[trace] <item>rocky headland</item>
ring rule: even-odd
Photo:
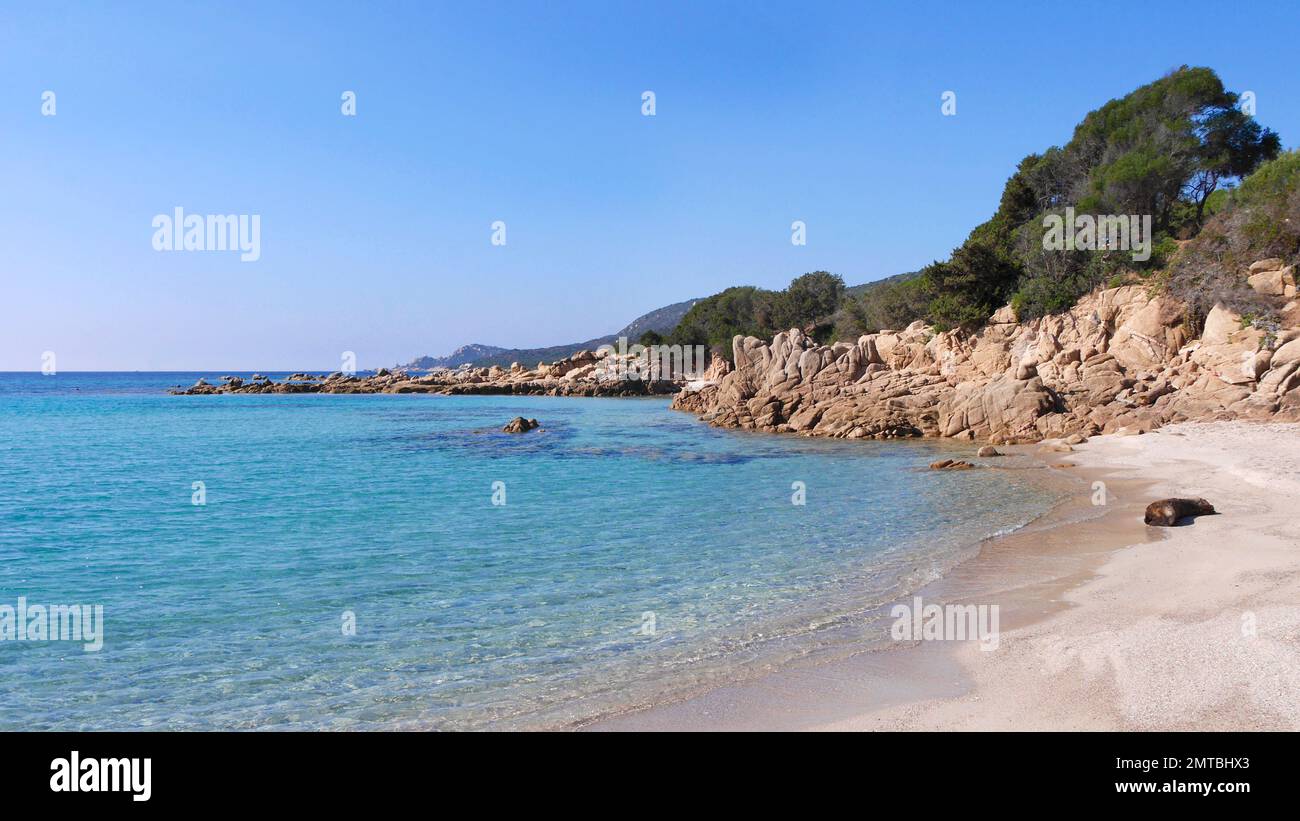
[[[734,366],[724,376],[688,386],[674,398],[673,408],[695,413],[714,426],[852,439],[933,436],[1007,443],[1026,443],[1105,433],[1142,433],[1172,422],[1245,419],[1300,420],[1300,314],[1293,266],[1272,258],[1253,263],[1244,274],[1253,290],[1275,303],[1277,319],[1258,323],[1217,304],[1195,334],[1182,304],[1147,285],[1126,285],[1088,294],[1069,311],[1020,323],[1011,307],[999,309],[979,332],[936,331],[919,321],[902,330],[863,335],[856,341],[821,346],[797,329],[778,334],[770,341],[737,335],[733,341]]]
[[[552,363],[539,363],[532,370],[514,362],[508,369],[499,366],[438,369],[426,374],[414,374],[404,370],[379,369],[372,374],[351,375],[340,372],[324,375],[297,373],[278,381],[256,374],[248,379],[235,376],[223,377],[218,385],[201,379],[188,388],[175,388],[170,392],[181,395],[325,393],[329,394],[420,393],[451,395],[484,394],[601,397],[626,397],[673,394],[688,384],[684,377],[670,376],[656,368],[640,368],[633,355],[600,349],[593,352],[584,350]],[[716,366],[703,375],[706,379],[721,376]]]
[[[1011,444],[1056,439],[1066,443],[1101,433],[1141,433],[1175,422],[1245,419],[1300,421],[1300,314],[1294,268],[1275,258],[1256,262],[1243,273],[1253,291],[1275,304],[1274,318],[1264,323],[1216,304],[1198,329],[1190,327],[1186,306],[1151,286],[1135,283],[1087,294],[1070,311],[1021,322],[1010,305],[997,311],[979,331],[937,331],[918,320],[902,330],[863,335],[856,341],[821,345],[796,328],[769,340],[737,335],[732,341],[734,365],[716,356],[707,371],[694,380],[637,367],[634,356],[608,350],[586,351],[529,369],[523,366],[444,369],[421,375],[381,369],[370,375],[296,373],[285,379],[224,377],[219,385],[201,380],[176,394],[414,393],[619,397],[676,394],[671,407],[696,414],[713,426],[851,439],[931,436]]]

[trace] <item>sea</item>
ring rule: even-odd
[[[937,441],[842,441],[717,429],[670,408],[668,399],[402,395],[168,395],[168,388],[221,373],[0,373],[0,730],[506,730],[566,727],[822,657],[888,646],[888,606],[972,556],[984,540],[1025,527],[1059,502],[1064,491],[1013,459],[993,469],[947,472],[926,469],[936,459],[970,454],[971,446]],[[515,415],[539,419],[541,430],[511,435],[499,431]],[[57,609],[65,620],[42,634],[32,624]]]

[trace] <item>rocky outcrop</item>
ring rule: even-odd
[[[854,341],[820,346],[797,329],[778,334],[770,341],[738,336],[732,341],[734,369],[708,382],[688,385],[673,401],[674,408],[696,413],[714,426],[846,438],[937,436],[1002,443],[1060,440],[1065,447],[1095,433],[1140,433],[1170,422],[1226,418],[1273,418],[1300,420],[1300,307],[1294,302],[1294,270],[1277,259],[1261,261],[1242,274],[1259,293],[1269,292],[1285,325],[1279,332],[1257,328],[1221,304],[1212,309],[1198,338],[1189,333],[1183,304],[1139,285],[1096,291],[1067,312],[1020,323],[1010,306],[996,312],[989,323],[976,333],[936,332],[919,321],[902,330],[865,335]]]
[[[1253,263],[1249,270],[1248,284],[1258,293],[1268,296],[1282,297],[1291,299],[1296,297],[1295,266],[1283,266],[1283,261],[1279,259],[1269,259]]]
[[[246,381],[236,377],[224,377],[221,385],[213,385],[201,378],[190,388],[175,388],[170,393],[188,395],[271,393],[278,394],[313,393],[354,394],[384,393],[495,394],[607,397],[644,396],[676,393],[688,381],[676,373],[669,379],[658,363],[651,363],[645,358],[604,349],[593,352],[581,351],[567,358],[528,369],[515,362],[508,370],[498,366],[435,371],[423,376],[381,368],[368,375],[349,375],[339,372],[326,375],[295,373],[277,382],[258,374]],[[716,363],[703,376],[715,380],[721,377]]]
[[[946,459],[931,463],[928,467],[932,470],[964,470],[973,469],[976,465],[964,460],[956,460]]]
[[[537,419],[518,416],[513,419],[502,428],[502,432],[509,433],[525,433],[539,428],[540,424]]]

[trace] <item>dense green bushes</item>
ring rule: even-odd
[[[1007,183],[993,218],[976,228],[947,261],[936,261],[922,270],[919,282],[904,292],[872,295],[872,304],[847,304],[842,312],[844,331],[867,331],[907,324],[889,309],[921,307],[912,318],[925,318],[940,328],[981,326],[993,310],[1010,301],[1024,317],[1068,308],[1083,294],[1127,270],[1156,271],[1167,265],[1180,240],[1196,235],[1207,217],[1217,214],[1228,204],[1222,188],[1278,154],[1280,139],[1237,108],[1237,95],[1227,91],[1211,69],[1184,67],[1086,115],[1066,145],[1025,157]],[[1128,249],[1090,250],[1044,249],[1044,216],[1064,214],[1068,206],[1079,214],[1148,216],[1151,224],[1151,258],[1137,261]],[[1279,244],[1267,236],[1272,223],[1262,218],[1242,231],[1257,233],[1256,245]]]
[[[733,287],[700,301],[689,310],[667,340],[670,344],[703,345],[729,359],[732,355],[731,342],[735,334],[768,338],[781,331],[796,327],[807,330],[823,341],[830,338],[831,322],[842,300],[845,288],[842,278],[820,270],[797,277],[784,291],[772,291],[749,286]]]
[[[859,293],[847,295],[835,320],[834,337],[841,340],[851,340],[862,334],[887,329],[901,329],[916,319],[926,315],[930,298],[921,281],[919,271],[893,277],[853,289]]]

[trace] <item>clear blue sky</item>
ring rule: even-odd
[[[478,341],[512,347],[557,344],[609,333],[647,310],[742,283],[778,288],[800,273],[825,268],[856,284],[919,267],[946,254],[994,209],[1004,181],[1024,154],[1065,142],[1084,113],[1182,64],[1212,66],[1231,90],[1256,92],[1259,119],[1292,147],[1300,130],[1294,50],[1300,15],[1295,3],[1087,3],[1079,7],[976,4],[602,3],[325,4],[7,3],[0,17],[0,297],[0,370],[38,370],[42,351],[56,351],[59,369],[334,369],[347,349],[367,368]],[[161,253],[153,250],[151,219],[180,205],[190,213],[261,214],[263,256],[254,264],[224,253]],[[808,223],[808,246],[791,246],[789,225],[796,218]],[[339,113],[343,90],[357,92],[357,117]],[[957,92],[958,116],[942,117],[940,94]],[[642,91],[657,93],[657,116],[640,115]],[[493,247],[489,225],[506,221],[508,245]],[[57,116],[41,117],[41,93],[56,92]]]

